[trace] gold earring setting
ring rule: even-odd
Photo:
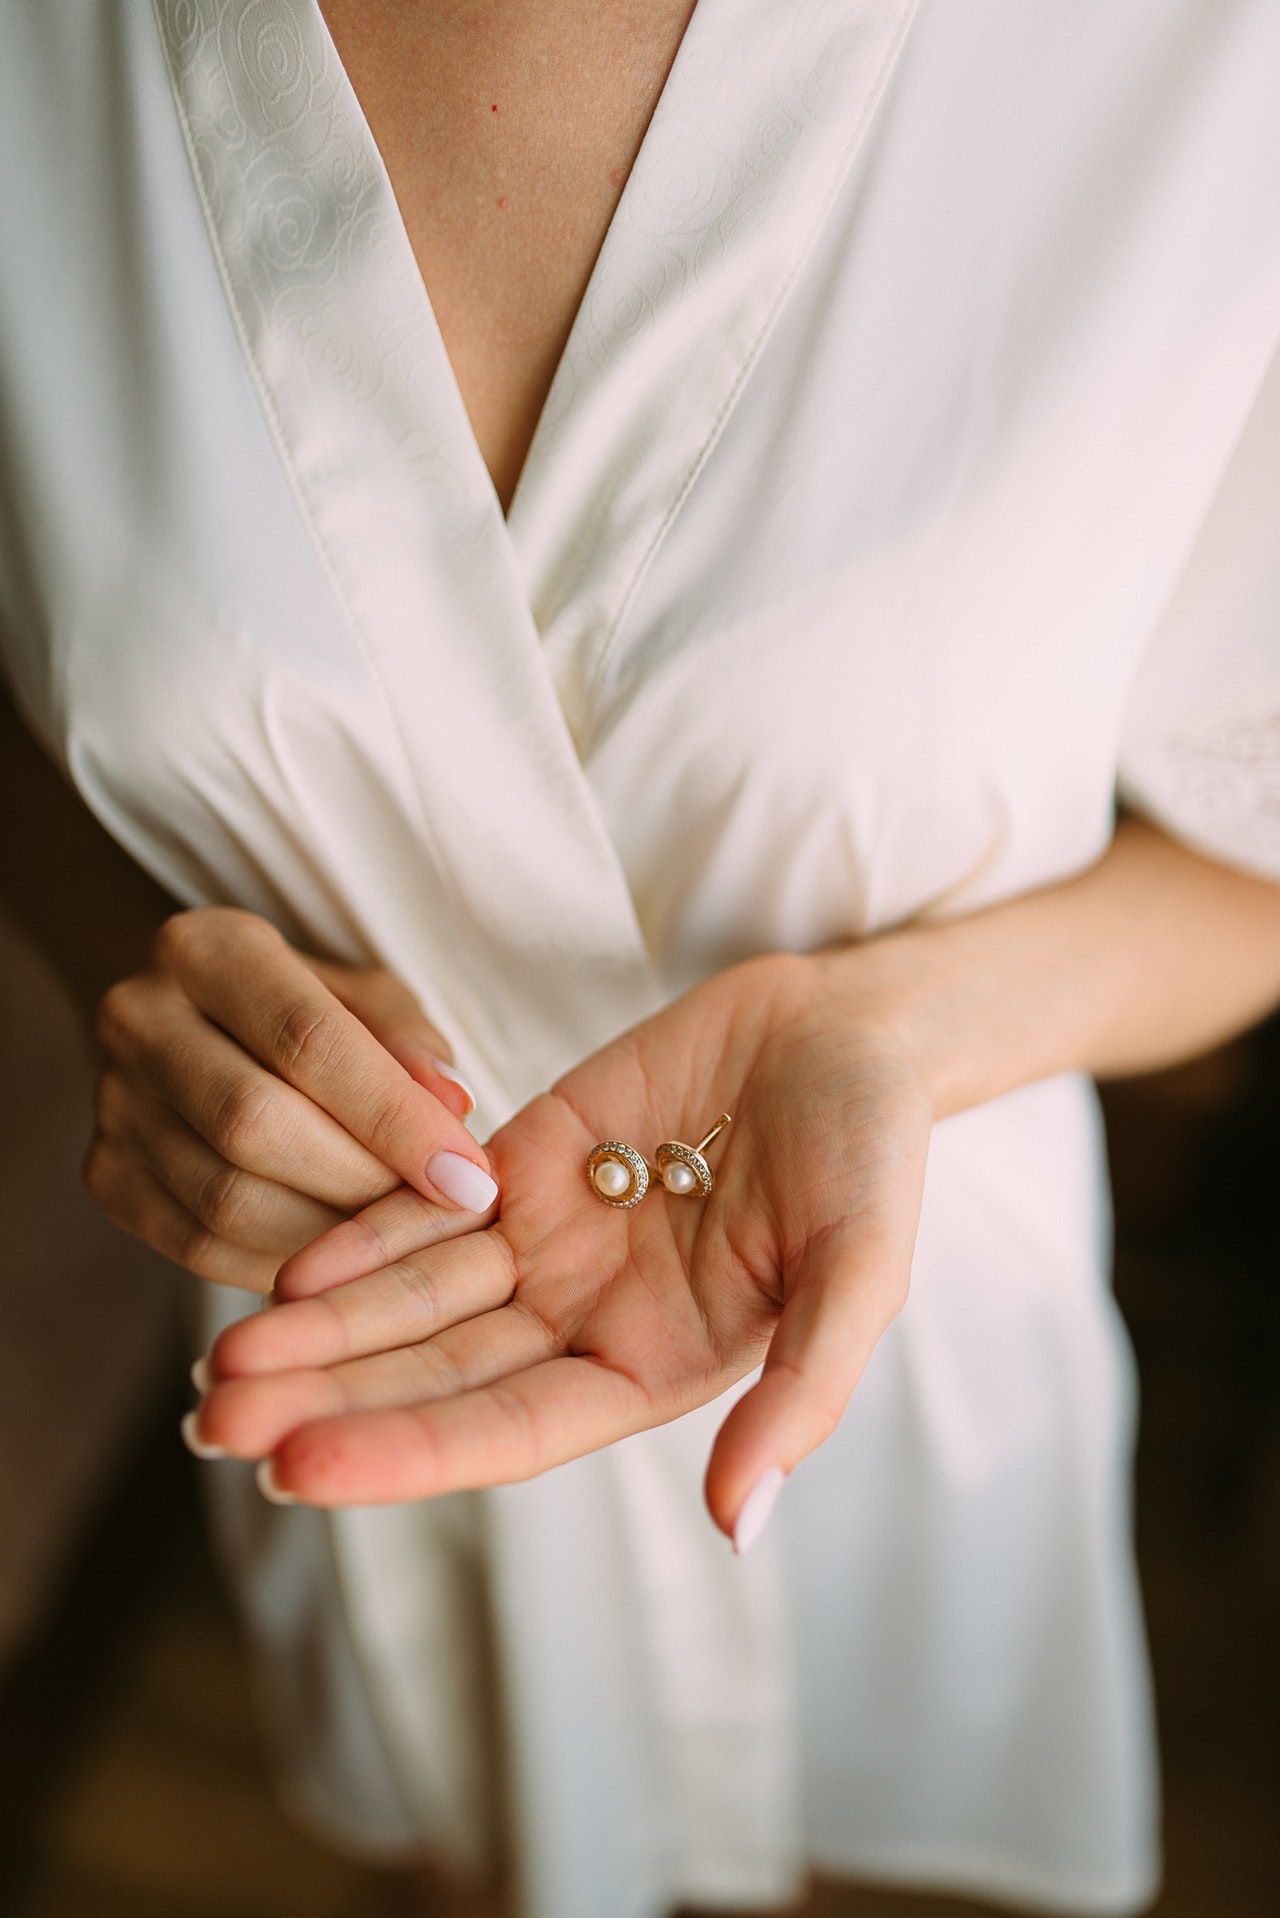
[[[666,1191],[674,1196],[708,1197],[714,1188],[714,1175],[703,1154],[705,1149],[731,1122],[729,1114],[722,1113],[696,1147],[673,1140],[664,1141],[655,1151],[656,1172],[635,1148],[620,1140],[607,1140],[595,1145],[586,1162],[587,1179],[596,1198],[617,1209],[631,1209],[643,1199],[656,1175]]]
[[[619,1209],[630,1209],[639,1203],[649,1189],[650,1169],[643,1157],[629,1144],[615,1140],[606,1140],[596,1145],[588,1157],[586,1164],[587,1177],[595,1196],[607,1204]]]
[[[665,1190],[677,1196],[709,1196],[714,1186],[714,1175],[703,1155],[704,1150],[730,1123],[730,1115],[722,1113],[695,1148],[678,1141],[666,1141],[659,1145],[655,1154],[657,1171]]]

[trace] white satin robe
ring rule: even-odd
[[[310,0],[1,0],[0,589],[10,677],[29,717],[111,831],[178,896],[254,907],[311,947],[392,967],[418,989],[478,1091],[481,1135],[575,1060],[694,980],[751,952],[816,946],[987,904],[1085,868],[1108,843],[1116,784],[1171,830],[1231,861],[1280,876],[1280,9],[1270,0],[701,0],[614,219],[505,523],[469,428],[378,154]],[[527,1918],[656,1918],[679,1902],[769,1903],[810,1863],[1080,1912],[1127,1912],[1146,1901],[1157,1869],[1151,1723],[1128,1531],[1131,1364],[1108,1292],[1100,1140],[1089,1089],[1064,1078],[937,1127],[910,1304],[884,1340],[837,1436],[795,1475],[756,1554],[736,1563],[701,1510],[700,1475],[719,1407],[517,1487],[415,1507],[323,1514],[265,1509],[231,1467],[212,1468],[297,1802],[355,1846],[484,1854],[498,1764]]]

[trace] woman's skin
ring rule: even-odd
[[[623,8],[582,0],[496,0],[480,8],[471,0],[322,0],[322,12],[387,168],[473,430],[504,509],[510,504],[528,447],[603,240],[693,9],[693,0],[648,0]]]
[[[407,1498],[516,1479],[702,1404],[764,1361],[762,1379],[730,1411],[713,1451],[706,1492],[715,1521],[731,1535],[747,1495],[767,1474],[788,1472],[833,1429],[877,1339],[905,1300],[931,1122],[1059,1070],[1123,1075],[1175,1063],[1247,1026],[1280,1001],[1280,888],[1199,857],[1139,820],[1124,820],[1106,857],[1082,876],[953,923],[907,928],[840,951],[764,957],[712,978],[583,1063],[496,1133],[488,1148],[501,1191],[497,1213],[478,1222],[400,1187],[283,1264],[274,1309],[228,1329],[212,1352],[212,1388],[198,1414],[198,1440],[248,1458],[274,1454],[274,1489],[324,1505]],[[288,1029],[295,992],[315,993],[315,975],[272,934],[273,968],[261,970],[262,931],[243,914],[194,914],[168,934],[217,921],[225,1008],[248,1042],[265,1073],[296,1079],[296,1059],[271,1039]],[[664,1136],[693,1140],[721,1108],[735,1120],[713,1149],[717,1187],[707,1202],[654,1192],[631,1213],[608,1209],[588,1189],[583,1161],[597,1139],[623,1136],[649,1154]],[[193,1026],[177,1059],[140,1022],[119,1072],[122,1101],[134,1095],[133,1149],[154,1171],[164,1163],[155,1118],[162,1079],[190,1117],[219,1032],[210,1027],[204,1058]],[[290,1120],[295,1164],[316,1165],[306,1141],[328,1131],[321,1112],[350,1102],[340,1073],[314,1073]],[[382,1123],[381,1150],[408,1164],[417,1148],[416,1115]],[[253,993],[241,987],[238,941],[254,951]],[[198,1004],[208,984],[197,964],[186,977]],[[118,1003],[148,988],[146,981],[116,989]]]
[[[354,970],[295,954],[266,922],[250,914],[216,909],[176,916],[159,928],[149,970],[110,989],[99,1006],[96,1031],[109,1060],[96,1092],[96,1132],[85,1170],[90,1190],[109,1215],[203,1278],[270,1292],[282,1258],[404,1181],[428,1199],[471,1220],[490,1205],[496,1190],[484,1152],[462,1124],[474,1101],[449,1064],[449,1051],[404,986],[380,969]]]

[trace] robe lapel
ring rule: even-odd
[[[383,699],[388,743],[418,800],[424,890],[437,887],[433,913],[424,913],[425,967],[443,1002],[501,1083],[503,1058],[520,1058],[519,1099],[652,1007],[657,994],[625,879],[586,782],[548,672],[493,488],[479,454],[381,161],[316,6],[257,0],[156,0],[156,12],[181,120],[234,323],[300,509]]]
[[[917,5],[910,0],[699,0],[587,290],[512,504],[509,528],[524,582],[578,747],[587,750],[593,691],[609,664],[628,605],[656,548],[711,451],[797,278],[872,120]]]

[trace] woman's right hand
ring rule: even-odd
[[[449,1064],[449,1050],[405,985],[384,969],[350,969],[296,953],[267,921],[238,909],[208,908],[179,913],[160,927],[149,970],[112,986],[99,1007],[98,1035],[108,1057],[98,1085],[95,1132],[84,1175],[93,1197],[116,1222],[202,1277],[265,1294],[284,1260],[331,1226],[404,1182],[432,1201],[441,1240],[476,1228],[497,1196],[487,1156],[462,1123],[474,1101]]]

